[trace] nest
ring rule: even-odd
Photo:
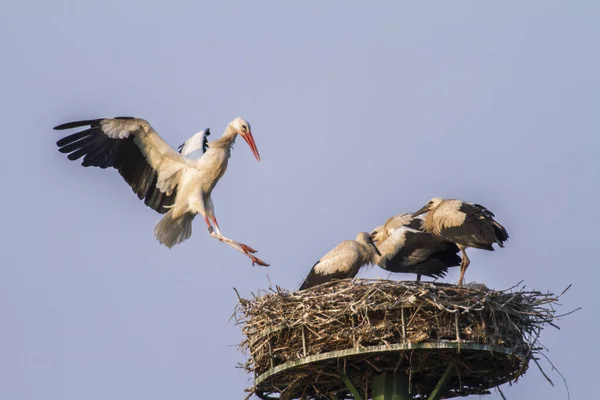
[[[339,398],[345,398],[352,387],[368,396],[372,375],[383,372],[406,374],[412,395],[416,398],[426,398],[450,365],[454,371],[446,384],[445,397],[490,393],[489,389],[514,380],[526,372],[529,362],[542,350],[537,342],[542,328],[556,317],[553,305],[558,299],[552,294],[513,288],[497,292],[479,284],[460,287],[448,284],[424,282],[356,279],[337,281],[300,292],[291,292],[278,288],[267,290],[264,295],[248,300],[240,298],[235,315],[245,337],[240,346],[248,358],[242,368],[255,375],[254,386],[247,390],[263,398],[275,393],[281,398],[323,398],[334,394]]]

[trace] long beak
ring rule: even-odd
[[[429,211],[428,206],[429,205],[426,205],[411,215],[414,217],[418,216],[419,215],[423,214]]]
[[[371,241],[371,243],[374,248],[377,255],[381,257],[381,254],[379,250],[373,241]]]
[[[257,161],[260,161],[260,156],[254,140],[251,132],[247,132],[249,133],[242,134],[242,136],[248,144],[252,151]]]

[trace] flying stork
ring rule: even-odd
[[[55,131],[85,127],[85,129],[64,137],[56,142],[60,152],[67,153],[70,160],[77,160],[83,157],[82,165],[86,167],[93,166],[104,169],[110,167],[117,169],[121,175],[140,199],[148,206],[164,216],[153,231],[158,241],[169,248],[189,238],[192,232],[192,222],[196,214],[201,214],[207,224],[210,235],[250,257],[253,265],[269,266],[252,254],[257,251],[248,246],[223,236],[217,222],[211,197],[211,192],[226,170],[232,147],[239,134],[248,144],[256,159],[260,162],[260,156],[251,132],[250,124],[240,116],[228,124],[222,137],[209,143],[206,138],[210,133],[208,128],[192,136],[176,151],[165,142],[146,120],[130,117],[117,117],[69,122],[55,127]]]
[[[500,247],[504,247],[504,243],[509,237],[507,230],[494,219],[494,214],[482,205],[469,203],[460,200],[452,199],[433,198],[423,207],[412,215],[417,216],[427,213],[422,223],[423,230],[444,239],[455,243],[462,252],[461,272],[457,286],[462,286],[464,275],[470,261],[465,250],[470,247],[491,251],[495,251],[492,244],[497,243]]]
[[[362,266],[366,264],[374,263],[375,257],[380,254],[369,234],[365,232],[361,232],[357,235],[356,240],[347,240],[339,244],[320,259],[312,268],[307,277],[300,286],[299,290],[303,290],[337,279],[343,279],[355,277]]]
[[[378,266],[387,271],[405,273],[416,273],[418,282],[423,275],[433,278],[444,277],[449,267],[458,266],[462,260],[457,254],[459,250],[456,244],[425,232],[421,228],[422,221],[420,217],[413,217],[411,213],[401,213],[388,219],[385,224],[374,229],[370,234],[382,255],[376,259]]]

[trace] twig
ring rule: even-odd
[[[501,396],[503,400],[507,400],[504,394],[500,388],[500,386],[497,386],[496,388]]]
[[[540,371],[542,374],[551,385],[554,386],[554,384],[552,381],[543,370],[540,365],[537,359],[533,358],[532,359],[538,367]]]
[[[570,398],[570,392],[569,390],[567,381],[558,368],[556,368],[552,362],[546,354],[542,353],[541,354],[550,364],[553,370],[555,370],[563,380],[567,392],[568,398],[569,400]]]

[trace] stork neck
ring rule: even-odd
[[[421,225],[423,230],[428,233],[435,233],[439,234],[439,229],[436,229],[436,225],[434,222],[433,215],[433,211],[429,211],[425,216],[422,221]]]
[[[376,253],[374,249],[370,249],[370,255],[369,262],[373,264],[377,264],[380,260],[382,257],[384,255],[380,256]]]
[[[229,152],[232,146],[235,142],[237,136],[237,132],[229,125],[228,126],[224,133],[220,138],[209,143],[209,146],[215,148],[221,148]]]
[[[363,240],[357,240],[358,244],[359,243],[362,248],[361,252],[364,258],[366,264],[367,263],[377,264],[380,258],[377,254],[374,248],[370,243],[366,242]]]

